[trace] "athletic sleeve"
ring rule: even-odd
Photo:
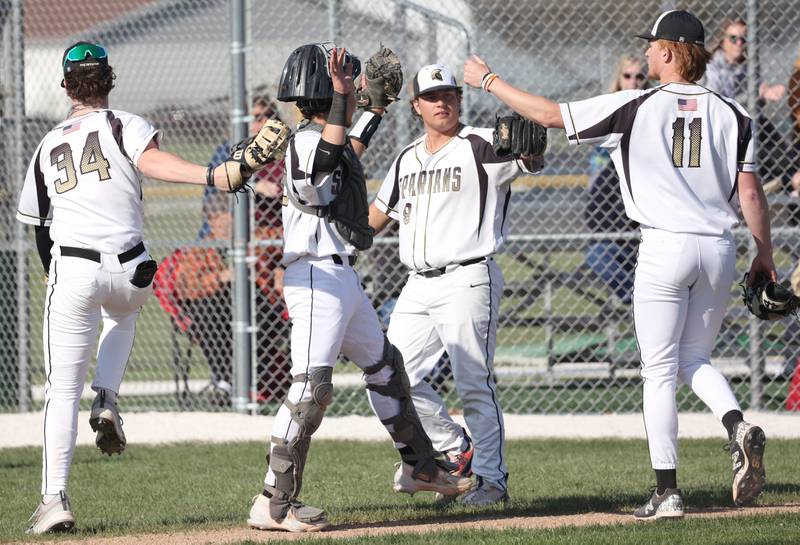
[[[52,209],[40,164],[39,163],[42,146],[41,142],[29,165],[23,185],[18,206],[16,217],[20,222],[31,225],[49,227],[52,221]]]
[[[394,220],[399,220],[399,215],[396,208],[399,197],[399,188],[398,179],[399,171],[398,164],[402,156],[399,156],[395,158],[386,174],[373,202],[377,209],[384,213]]]
[[[334,197],[341,179],[341,167],[337,167],[333,172],[315,173],[313,167],[321,135],[318,131],[301,131],[295,135],[289,148],[289,162],[290,168],[288,179],[291,183],[291,188],[300,199],[302,203],[314,206],[324,206],[330,203]]]
[[[630,125],[625,115],[629,110],[628,106],[641,97],[652,91],[631,90],[602,95],[580,101],[559,104],[568,142],[572,145],[583,144],[591,144],[606,148],[613,148],[618,145],[626,129]]]
[[[122,145],[125,152],[134,165],[138,165],[138,161],[141,155],[149,143],[155,138],[158,144],[160,141],[160,131],[154,127],[147,121],[139,116],[123,112],[114,112],[117,117],[122,121]]]
[[[724,97],[720,97],[724,101],[732,108],[735,116],[738,128],[737,149],[737,171],[742,172],[757,172],[758,168],[755,151],[754,142],[756,139],[755,125],[751,117],[748,113],[737,101]]]

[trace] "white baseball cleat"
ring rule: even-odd
[[[738,506],[747,505],[759,496],[766,480],[763,458],[766,440],[764,432],[761,428],[742,421],[735,425],[733,437],[729,446],[733,467],[733,475],[732,494],[734,503]]]
[[[684,518],[684,504],[681,490],[666,488],[661,495],[657,494],[657,490],[654,490],[649,500],[634,511],[634,516],[636,520],[648,521],[668,518],[669,519]]]
[[[472,489],[474,485],[473,480],[467,477],[461,477],[453,475],[442,469],[437,467],[437,473],[433,478],[421,473],[416,477],[413,476],[413,466],[403,462],[399,462],[394,477],[393,491],[400,493],[414,494],[421,491],[429,491],[438,493],[444,496],[456,496]]]
[[[296,501],[292,502],[285,517],[279,521],[271,517],[269,499],[263,494],[259,494],[253,498],[253,504],[249,512],[248,525],[252,528],[263,530],[282,530],[297,533],[321,531],[330,525],[324,510],[308,506]]]
[[[52,532],[63,532],[71,530],[75,526],[75,521],[66,492],[61,491],[58,498],[53,498],[47,503],[40,502],[36,509],[29,519],[30,524],[26,532],[29,534],[42,534]]]
[[[124,450],[126,446],[126,438],[122,428],[122,420],[119,414],[117,406],[115,402],[111,402],[106,399],[106,389],[100,389],[92,405],[90,420],[91,429],[96,432],[96,446],[104,453],[110,456],[115,453],[121,454]]]

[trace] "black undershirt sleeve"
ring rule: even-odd
[[[313,169],[313,173],[331,173],[336,169],[340,162],[344,148],[344,144],[337,145],[330,143],[320,138],[314,158]]]
[[[34,226],[35,230],[36,246],[45,274],[48,274],[51,260],[51,250],[53,243],[49,233],[49,227],[41,226]]]

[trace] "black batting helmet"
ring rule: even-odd
[[[309,100],[317,100],[333,98],[333,85],[327,66],[329,57],[334,46],[329,43],[315,43],[300,46],[291,53],[286,62],[282,72],[278,88],[277,100],[285,102],[290,102],[304,99]],[[345,59],[345,64],[353,64],[353,77],[360,75],[361,67],[359,59],[347,53]]]

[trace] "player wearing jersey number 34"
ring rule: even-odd
[[[458,500],[468,505],[484,505],[508,501],[503,417],[493,377],[493,361],[500,301],[504,284],[502,272],[491,256],[499,250],[507,234],[511,182],[520,174],[523,163],[512,155],[498,156],[492,146],[493,129],[465,126],[460,120],[462,90],[448,67],[438,64],[421,67],[412,83],[411,111],[422,120],[426,132],[400,152],[392,164],[370,209],[370,224],[378,231],[394,220],[399,222],[400,258],[410,273],[392,314],[387,338],[401,351],[408,372],[414,404],[436,449],[446,452],[462,474],[475,473],[478,486]],[[443,400],[424,378],[429,375],[445,350],[451,361],[456,388],[463,405],[464,418],[474,441],[450,417]],[[541,156],[525,158],[530,170],[541,166]]]
[[[565,128],[569,143],[598,145],[609,148],[619,177],[626,214],[641,225],[642,234],[634,283],[634,325],[642,360],[643,410],[652,467],[656,474],[656,491],[634,514],[640,521],[683,516],[683,498],[676,482],[678,421],[675,394],[678,379],[687,384],[721,421],[727,431],[734,472],[732,491],[737,506],[757,498],[765,482],[763,459],[765,437],[762,429],[744,422],[741,409],[725,377],[710,364],[710,357],[727,305],[735,276],[736,250],[731,230],[739,221],[736,198],[758,251],[750,267],[750,279],[761,273],[776,281],[766,200],[755,172],[753,120],[739,104],[697,85],[710,57],[704,46],[704,29],[700,21],[689,12],[673,10],[660,15],[650,31],[638,36],[648,41],[649,76],[661,82],[653,89],[624,91],[560,105],[543,97],[518,90],[493,74],[484,61],[476,56],[465,61],[465,82],[476,87],[488,81],[483,88],[524,116],[550,127]]]
[[[238,189],[252,172],[243,155],[228,161],[214,171],[159,150],[159,131],[139,116],[110,108],[108,98],[115,76],[104,47],[81,41],[67,48],[62,58],[63,86],[73,105],[65,119],[46,134],[36,149],[25,178],[16,219],[35,227],[37,248],[47,277],[43,333],[46,381],[45,389],[42,500],[32,516],[28,532],[36,534],[71,529],[75,523],[66,489],[77,433],[78,405],[87,373],[92,350],[102,323],[93,388],[97,393],[89,418],[98,448],[106,454],[121,453],[127,444],[117,406],[117,396],[134,340],[135,320],[151,292],[156,266],[143,245],[143,215],[141,174],[170,182],[200,185],[215,184],[228,190]],[[283,145],[278,145],[270,152],[280,159]],[[271,131],[255,141],[275,140]],[[263,154],[257,158],[265,163],[273,158]]]

